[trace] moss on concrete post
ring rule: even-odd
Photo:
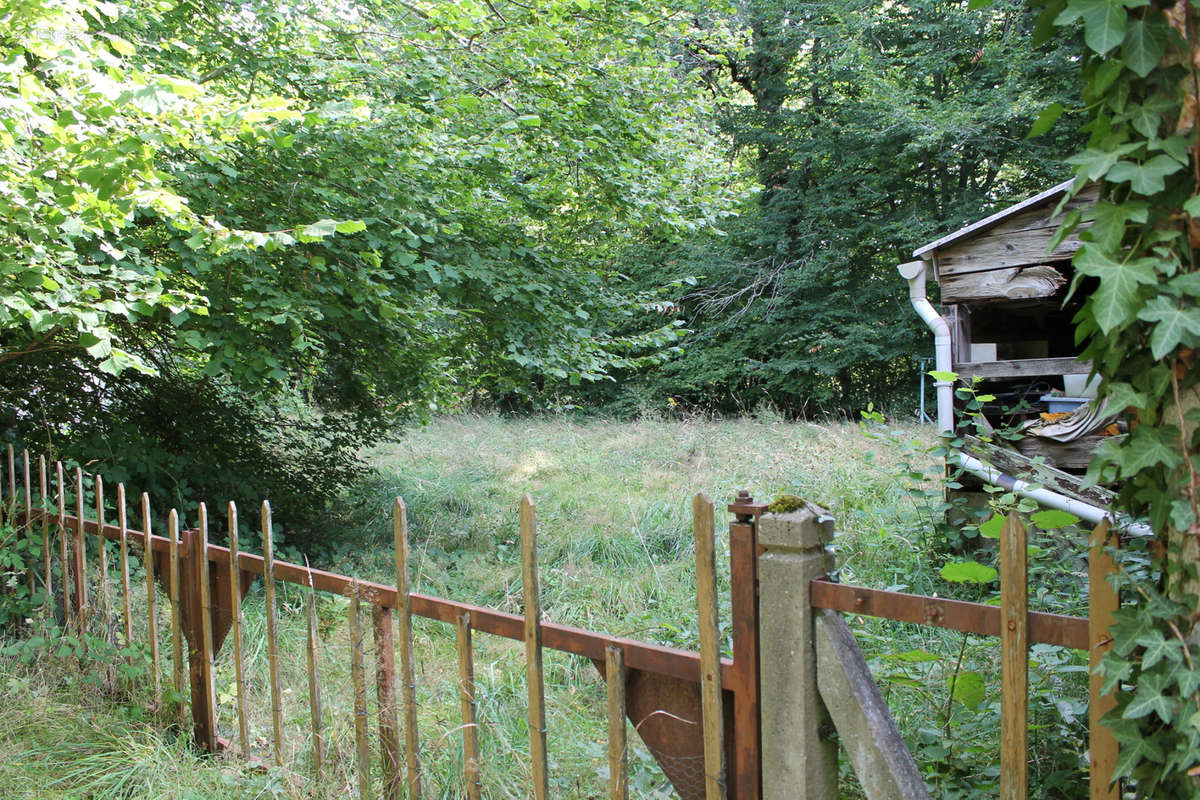
[[[809,582],[833,570],[833,519],[824,509],[807,502],[800,509],[786,513],[767,513],[758,519],[758,540],[765,552],[759,557],[760,607],[760,664],[763,800],[789,800],[800,797],[810,800],[834,800],[837,796],[837,749],[827,711],[818,692],[814,613],[810,603]]]

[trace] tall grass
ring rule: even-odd
[[[856,583],[928,593],[947,590],[927,549],[933,509],[907,490],[905,452],[891,440],[870,440],[854,424],[787,423],[777,418],[653,420],[619,423],[466,415],[439,419],[365,455],[378,469],[347,503],[348,513],[330,539],[326,568],[392,584],[390,502],[401,495],[410,509],[413,590],[520,613],[522,600],[516,505],[526,491],[537,503],[544,614],[554,621],[691,649],[697,646],[690,497],[705,490],[721,508],[742,488],[767,501],[781,492],[798,494],[828,508],[837,519],[839,568]],[[70,682],[41,679],[9,662],[0,680],[5,705],[21,705],[27,721],[0,721],[0,741],[27,758],[0,768],[0,786],[30,785],[67,797],[351,796],[356,785],[345,598],[320,595],[321,663],[329,755],[324,780],[316,784],[310,771],[302,592],[294,586],[281,591],[280,640],[286,735],[286,768],[270,771],[270,721],[262,593],[256,585],[246,602],[245,640],[253,754],[215,760],[196,757],[184,743],[121,710],[146,704],[144,686],[127,706],[89,696]],[[994,642],[916,626],[856,618],[854,628],[911,745],[939,797],[969,796],[994,784],[998,722],[998,655]],[[603,682],[590,661],[547,651],[547,702],[553,795],[579,799],[602,794],[606,769]],[[519,643],[480,634],[474,640],[485,797],[525,798],[528,763],[523,652]],[[420,619],[415,630],[423,764],[430,797],[461,797],[461,762],[454,635],[452,627]],[[1033,699],[1035,778],[1078,772],[1082,749],[1063,755],[1062,742],[1078,745],[1080,688],[1079,661],[1055,648],[1034,650],[1034,685],[1048,687]],[[670,797],[666,781],[635,735],[631,735],[631,794],[643,798]],[[235,739],[231,645],[217,659],[221,735]],[[953,676],[971,672],[986,677],[979,696],[952,698],[947,687]],[[728,622],[728,548],[722,537],[721,569],[724,623]],[[896,438],[927,445],[933,432],[913,427],[899,429]],[[858,796],[847,773],[843,795]],[[1040,796],[1071,797],[1073,792],[1055,789]],[[377,748],[372,690],[372,741]]]

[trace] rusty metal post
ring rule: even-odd
[[[748,491],[742,490],[727,510],[736,516],[729,529],[731,572],[731,613],[733,644],[733,676],[731,682],[735,698],[732,750],[733,761],[730,778],[730,796],[743,800],[757,800],[761,796],[759,692],[758,556],[757,519],[766,509],[766,503],[756,503]]]

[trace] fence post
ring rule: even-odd
[[[836,742],[826,733],[831,730],[828,714],[819,694],[816,671],[815,612],[810,603],[810,580],[826,575],[833,567],[833,519],[825,510],[806,502],[800,509],[784,514],[765,514],[758,519],[758,542],[763,551],[758,560],[759,596],[762,775],[763,800],[782,800],[799,797],[809,800],[836,800],[838,771]]]
[[[1003,526],[1000,544],[1001,628],[1001,703],[1000,800],[1025,800],[1028,795],[1028,630],[1027,530],[1015,512],[1010,512]]]
[[[1119,607],[1119,596],[1107,579],[1116,572],[1116,565],[1106,548],[1117,546],[1118,540],[1116,533],[1110,530],[1110,523],[1105,519],[1093,530],[1090,540],[1089,569],[1089,599],[1090,653],[1089,710],[1090,796],[1092,800],[1118,800],[1121,795],[1120,782],[1111,782],[1118,756],[1118,745],[1111,730],[1101,722],[1102,717],[1116,705],[1116,693],[1101,694],[1104,678],[1097,670],[1104,652],[1112,648],[1112,639],[1109,629],[1115,622],[1113,614]]]
[[[731,623],[733,643],[733,673],[730,682],[735,690],[733,738],[733,760],[729,779],[734,785],[733,797],[742,798],[759,798],[761,794],[759,676],[758,546],[757,519],[766,509],[766,503],[756,503],[750,492],[742,490],[727,510],[736,517],[729,527],[731,582]]]

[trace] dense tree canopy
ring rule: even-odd
[[[999,4],[981,14],[958,5],[752,2],[661,6],[647,0],[449,3],[371,0],[328,6],[312,2],[22,0],[5,8],[0,116],[0,245],[7,288],[0,304],[0,354],[6,430],[80,459],[98,459],[161,494],[291,498],[286,509],[335,494],[354,474],[357,448],[405,421],[466,401],[537,407],[616,398],[625,407],[678,401],[734,411],[767,399],[797,412],[849,410],[887,399],[916,379],[914,356],[928,349],[892,268],[912,246],[999,203],[1061,177],[1062,140],[1024,138],[1040,108],[1069,91],[1076,67],[1061,49],[1028,47],[1031,18],[1021,5]]]
[[[3,156],[5,292],[0,340],[9,423],[82,457],[108,456],[152,487],[178,492],[303,494],[337,487],[337,466],[351,467],[353,448],[397,423],[472,396],[532,395],[548,380],[570,385],[659,359],[676,336],[674,320],[647,313],[647,302],[621,274],[619,256],[634,240],[671,240],[712,225],[727,204],[702,120],[700,82],[675,68],[666,46],[685,17],[644,3],[422,3],[296,4],[200,2],[108,4],[66,0],[18,3],[5,11],[3,127],[12,146]],[[197,468],[199,450],[225,461],[266,464],[242,491]],[[616,335],[614,322],[634,316],[653,320],[634,335]]]
[[[1030,46],[1035,15],[1019,2],[996,3],[985,11],[970,10],[967,3],[790,2],[746,0],[729,15],[701,17],[682,45],[688,67],[704,76],[718,100],[718,117],[756,191],[729,238],[694,240],[685,252],[672,245],[658,251],[656,280],[681,274],[704,275],[700,286],[682,299],[694,330],[684,357],[657,371],[647,383],[649,392],[730,409],[752,407],[763,399],[792,410],[856,412],[870,401],[886,404],[902,388],[911,407],[917,355],[930,353],[927,334],[910,310],[894,265],[910,260],[913,249],[964,222],[1062,180],[1069,172],[1062,160],[1075,148],[1069,133],[1026,139],[1041,110],[1055,99],[1069,105],[1079,70],[1065,44]]]

